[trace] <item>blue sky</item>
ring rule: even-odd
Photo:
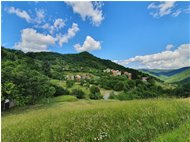
[[[190,29],[190,2],[66,2],[2,2],[2,12],[1,18],[2,34],[1,39],[2,45],[8,48],[13,48],[21,50],[25,52],[29,52],[50,51],[62,53],[77,53],[83,51],[87,51],[96,56],[114,61],[125,66],[136,68],[177,68],[190,65],[189,57],[190,53],[190,35],[189,37]]]

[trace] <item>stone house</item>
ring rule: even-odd
[[[126,71],[125,70],[124,75],[127,75],[129,80],[133,79],[132,78],[132,73],[130,73]]]
[[[64,78],[66,78],[66,80],[74,80],[75,79],[73,75],[68,75]]]
[[[78,81],[80,81],[82,77],[79,75],[75,75],[75,79]]]
[[[113,76],[117,76],[121,75],[121,71],[117,70],[111,70],[111,71],[113,75]]]
[[[103,72],[110,73],[111,71],[112,70],[108,68],[104,70],[103,71]]]
[[[150,78],[148,77],[142,77],[142,81],[144,82],[148,82],[146,81]]]

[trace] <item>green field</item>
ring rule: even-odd
[[[28,108],[18,108],[2,114],[2,142],[43,142],[41,141],[49,142],[57,142],[62,141],[75,142],[79,141],[81,142],[88,141],[86,142],[95,141],[118,142],[146,142],[150,141],[157,142],[183,142],[190,140],[190,99],[162,99],[144,100],[122,101],[102,101],[83,100],[72,102],[65,102],[68,98],[59,97],[57,100],[51,101],[55,103],[45,104],[40,104],[32,106]],[[73,98],[69,98],[69,100],[73,100]]]

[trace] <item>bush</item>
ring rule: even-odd
[[[136,86],[135,81],[131,80],[130,79],[127,83],[129,87],[130,88],[134,88]]]
[[[73,89],[71,95],[75,96],[79,99],[81,99],[85,98],[85,94],[82,90],[78,89]]]
[[[112,91],[110,94],[109,99],[116,99],[116,96],[114,92]]]
[[[90,91],[92,94],[99,93],[100,93],[100,91],[99,87],[93,85],[93,86],[90,87]]]
[[[123,92],[119,94],[114,96],[114,99],[122,100],[126,100],[139,99],[140,98],[136,92],[134,91],[130,92],[126,92],[128,93]]]
[[[115,84],[113,89],[116,91],[122,91],[123,90],[125,86],[123,82],[119,82]]]
[[[74,85],[74,81],[70,80],[67,80],[66,83],[67,88],[70,88]]]
[[[156,97],[157,95],[155,92],[151,91],[152,92],[148,91],[143,91],[142,94],[141,98],[142,97],[143,98],[147,98]]]
[[[174,89],[174,95],[178,97],[190,97],[190,86],[189,88],[190,84],[190,83],[186,83],[182,85],[177,84],[179,85]]]
[[[91,98],[89,99],[92,99],[97,100],[102,98],[100,93],[93,93],[95,94],[91,93],[89,97]]]
[[[67,89],[59,86],[54,85],[54,87],[56,91],[54,94],[55,98],[57,96],[65,95],[69,95],[70,93]]]
[[[96,86],[91,86],[90,89],[90,96],[89,94],[90,99],[95,99],[96,100],[101,99],[100,89]]]

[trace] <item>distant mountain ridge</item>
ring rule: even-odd
[[[141,69],[142,72],[148,73],[148,74],[158,78],[166,82],[171,83],[183,82],[187,82],[190,81],[190,66],[186,66],[188,67],[182,67],[184,68],[166,70],[162,69],[164,70],[160,69]]]

